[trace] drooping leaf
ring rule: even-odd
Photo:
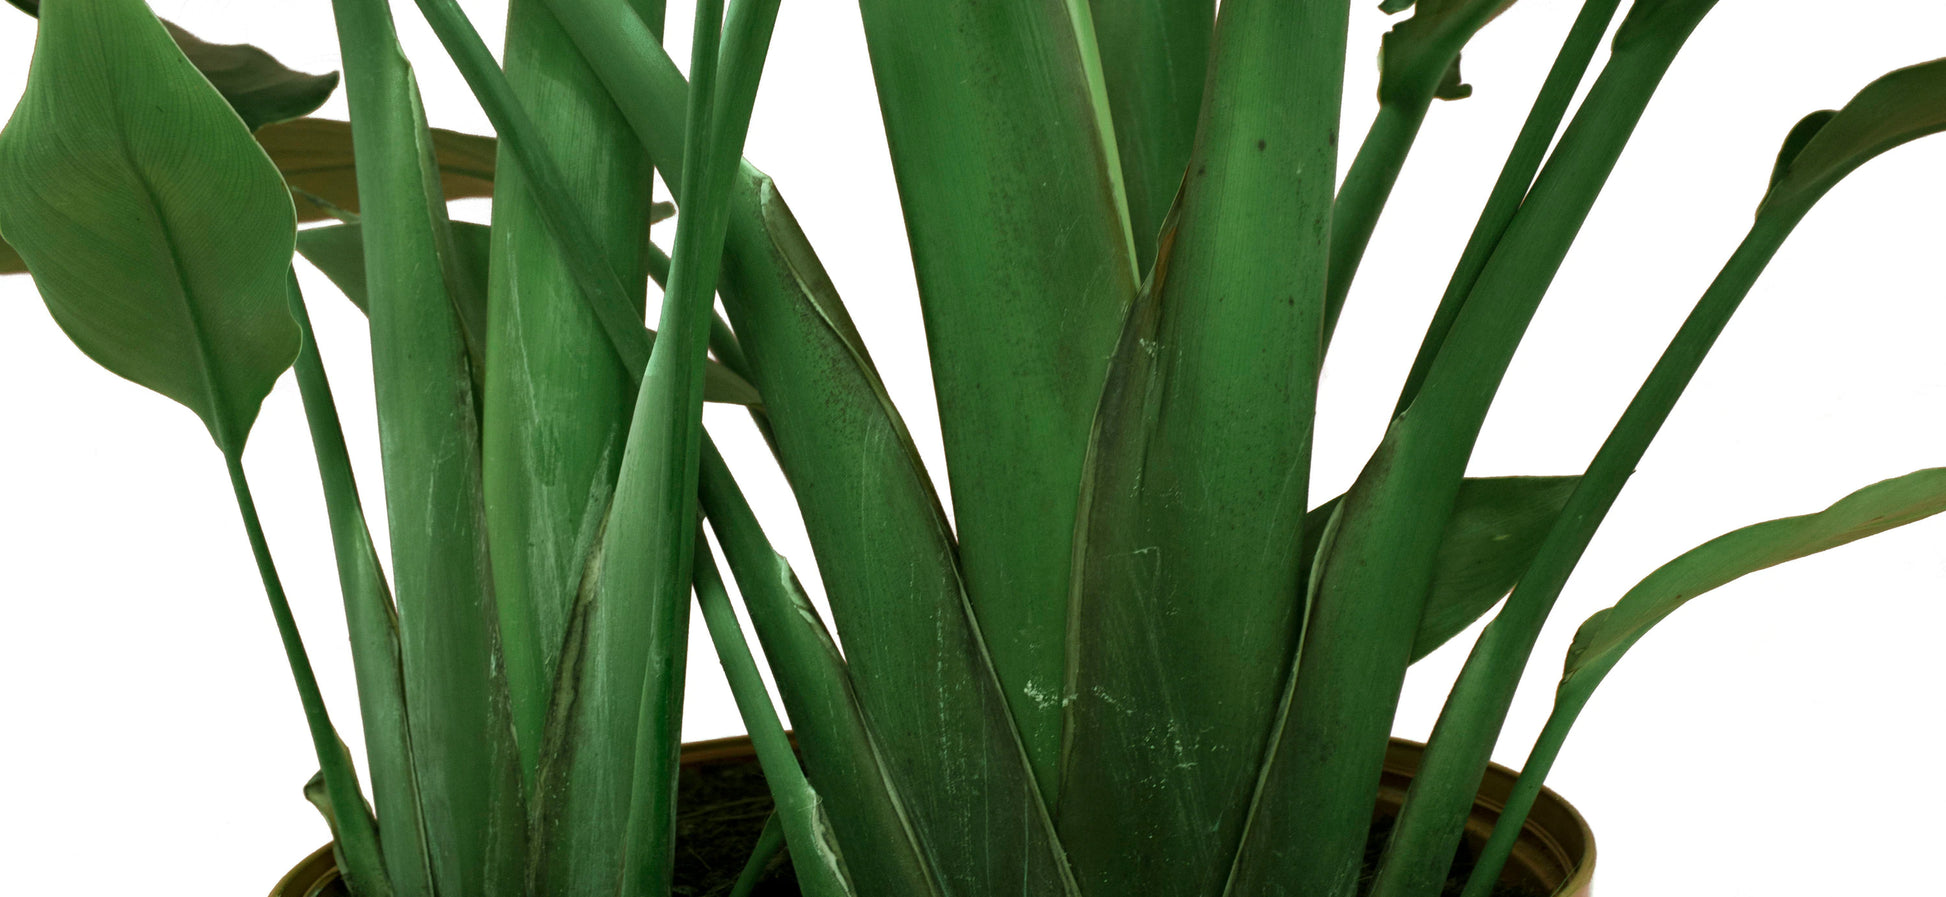
[[[493,207],[492,262],[482,309],[492,329],[488,337],[483,425],[484,478],[500,626],[517,735],[530,781],[537,767],[547,702],[556,674],[576,578],[617,475],[636,377],[607,346],[602,326],[583,296],[533,194],[537,188],[503,140]],[[589,220],[607,259],[628,289],[633,320],[643,318],[651,176],[649,161],[602,86],[540,0],[516,0],[508,6],[504,71],[513,91],[531,111],[550,152],[575,163],[564,168],[569,203]],[[705,390],[729,380],[713,368]]]
[[[1057,823],[1082,888],[1092,893],[1218,894],[1233,865],[1263,754],[1302,624],[1302,537],[1321,339],[1347,8],[1343,0],[1227,0],[1215,24],[1210,75],[1190,169],[1160,240],[1156,263],[1125,324],[1096,413],[1080,507],[1069,621],[1065,740]]]
[[[484,524],[475,379],[457,303],[456,263],[431,139],[412,72],[403,56],[384,0],[333,0],[354,131],[356,187],[364,244],[379,427],[412,747],[436,892],[484,897],[515,897],[523,893],[527,813],[496,638],[493,590]]]
[[[1821,512],[1765,522],[1738,529],[1694,548],[1652,572],[1613,606],[1590,617],[1577,632],[1567,655],[1561,688],[1570,695],[1589,691],[1650,628],[1693,598],[1756,571],[1845,544],[1946,511],[1946,468],[1932,468],[1876,483],[1847,496]]]
[[[284,281],[296,223],[275,171],[233,112],[188,62],[140,0],[108,0],[102,3],[61,5],[42,21],[25,92],[0,138],[0,228],[26,263],[55,321],[85,353],[111,371],[186,405],[199,415],[224,453],[239,454],[264,397],[298,352],[299,336],[285,306]]]
[[[1661,78],[1714,0],[1637,0],[1614,43],[1610,59],[1500,240],[1409,407],[1394,418],[1376,451],[1346,496],[1341,527],[1323,558],[1293,685],[1286,699],[1290,711],[1266,766],[1251,835],[1262,851],[1244,853],[1231,888],[1247,895],[1271,882],[1307,897],[1347,897],[1356,881],[1387,740],[1423,610],[1445,522],[1450,518],[1467,463],[1496,390],[1532,317]],[[1411,854],[1428,869],[1451,861],[1427,848]],[[1428,884],[1415,874],[1403,894]]]
[[[1811,131],[1805,125],[1815,123],[1815,114],[1794,130],[1779,161],[1778,171],[1760,210],[1785,214],[1805,210],[1846,175],[1875,156],[1920,137],[1946,130],[1946,58],[1891,71],[1867,86],[1840,110]],[[1792,153],[1792,144],[1802,139],[1802,145]]]
[[[1466,897],[1487,897],[1540,790],[1572,726],[1600,684],[1628,650],[1652,628],[1691,599],[1752,573],[1946,512],[1946,468],[1930,468],[1879,482],[1852,493],[1820,512],[1746,526],[1699,545],[1658,568],[1613,605],[1590,616],[1578,629],[1567,655],[1552,712],[1526,763],[1465,891]]]
[[[361,210],[350,122],[316,118],[303,118],[262,127],[255,136],[294,192],[300,222],[332,218],[330,206],[355,214]],[[491,196],[495,166],[496,143],[494,138],[429,128],[431,146],[437,168],[437,188],[445,199]],[[310,196],[324,201],[328,206],[310,200]]]
[[[1093,417],[1120,323],[1137,287],[1132,239],[1153,240],[1154,233],[1131,236],[1120,195],[1119,165],[1100,81],[1087,8],[1083,2],[992,3],[862,0],[864,29],[916,272],[944,444],[965,585],[1044,795],[1058,791],[1061,718],[1054,696],[1062,687],[1075,506]],[[1171,192],[1180,181],[1180,170],[1166,177]]]
[[[340,81],[337,72],[315,75],[292,70],[258,47],[246,44],[229,45],[206,42],[166,19],[161,21],[172,40],[237,113],[249,129],[310,114],[328,99]],[[40,0],[7,0],[28,15],[39,16]]]
[[[309,115],[323,104],[338,86],[338,73],[308,74],[289,69],[263,50],[250,44],[225,45],[204,41],[176,25],[165,21],[165,26],[176,43],[253,131],[265,125]]]
[[[297,251],[319,269],[362,311],[368,311],[364,249],[361,229],[357,223],[303,229],[297,233]],[[459,261],[472,275],[471,283],[486,283],[489,268],[490,230],[486,225],[456,221],[451,226]],[[760,405],[761,397],[749,382],[720,363],[712,360],[705,371],[705,401],[743,405]],[[486,298],[482,290],[461,292],[460,312],[463,319],[487,320]]]

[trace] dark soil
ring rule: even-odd
[[[684,770],[680,781],[675,893],[684,897],[722,897],[730,892],[773,805],[760,771],[753,761],[733,761]],[[786,852],[773,861],[755,892],[758,897],[798,897],[799,893]],[[1368,890],[1394,821],[1390,816],[1376,819],[1367,840],[1360,895]],[[1477,846],[1469,842],[1460,846],[1441,897],[1458,897],[1477,862]],[[1529,888],[1503,883],[1495,887],[1492,897],[1549,897]]]
[[[1376,867],[1383,853],[1386,841],[1396,821],[1394,817],[1386,816],[1375,820],[1367,838],[1358,894],[1363,895],[1369,891],[1376,873]],[[1449,868],[1448,877],[1441,891],[1441,897],[1461,897],[1466,881],[1478,862],[1478,846],[1469,839],[1462,841]],[[1528,887],[1504,882],[1496,883],[1490,897],[1549,897]]]
[[[677,897],[724,897],[729,894],[746,863],[774,804],[755,760],[741,759],[682,768],[678,785],[678,811],[673,894]],[[786,850],[772,861],[754,891],[755,897],[797,897],[799,892]]]

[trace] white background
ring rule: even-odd
[[[328,834],[298,790],[316,765],[218,457],[193,414],[96,368],[52,324],[25,277],[0,280],[0,795],[0,864],[9,894],[259,894]],[[1606,895],[1946,893],[1936,868],[1946,787],[1934,775],[1945,677],[1932,650],[1946,617],[1946,526],[1935,520],[1753,577],[1701,599],[1639,645],[1590,707],[1550,781],[1590,818],[1600,839],[1599,888]],[[1517,766],[1545,714],[1560,656],[1576,624],[1677,552],[1741,524],[1819,509],[1857,486],[1946,461],[1941,238],[1946,235],[1946,139],[1894,152],[1851,177],[1801,226],[1725,334],[1560,600],[1496,758]],[[1472,467],[1476,475],[1577,473],[1750,220],[1781,136],[1806,111],[1837,106],[1882,71],[1946,54],[1946,9],[1930,0],[1726,2],[1706,20],[1670,74],[1516,358]],[[1364,266],[1325,371],[1313,502],[1344,489],[1377,439],[1420,334],[1502,158],[1578,3],[1527,0],[1489,27],[1464,57],[1475,98],[1435,108]],[[847,300],[935,476],[944,470],[911,271],[855,8],[843,2],[785,2],[747,152],[777,179]],[[247,458],[266,526],[341,732],[363,754],[321,496],[295,390],[287,377],[267,401]],[[328,3],[156,0],[157,11],[211,40],[255,43],[309,72],[338,68]],[[304,279],[374,520],[381,501],[366,338],[358,315],[308,268]],[[710,414],[718,439],[747,449],[734,460],[776,540],[815,587],[814,566],[788,498],[737,414]],[[435,125],[485,133],[486,122],[410,3],[395,9]],[[1344,130],[1348,151],[1374,114],[1372,57],[1386,20],[1362,0],[1355,9]],[[694,739],[740,731],[705,641],[696,640],[686,731]],[[1465,650],[1452,645],[1414,668],[1396,730],[1423,738]],[[22,90],[34,31],[27,17],[0,10],[0,110]],[[500,44],[502,7],[466,3],[491,45]],[[688,4],[672,4],[669,33],[686,44]],[[344,117],[342,93],[321,114]],[[484,200],[460,213],[484,221]]]

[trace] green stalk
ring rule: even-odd
[[[696,598],[720,662],[764,774],[786,842],[790,847],[801,892],[806,897],[850,897],[852,889],[836,845],[829,838],[822,801],[800,769],[790,738],[776,712],[730,602],[725,584],[715,565],[706,540],[696,536],[694,568]]]
[[[631,293],[601,249],[606,243],[598,239],[590,225],[570,204],[569,181],[558,163],[546,150],[546,142],[478,33],[454,0],[418,0],[419,8],[480,103],[501,140],[520,163],[530,185],[535,210],[556,240],[561,258],[622,357],[623,365],[631,371],[643,371],[648,356],[647,341],[630,335],[641,329],[641,320],[630,317]],[[608,2],[609,17],[630,20],[647,32],[647,28],[621,0]],[[664,168],[672,184],[677,176]]]
[[[1563,118],[1622,0],[1588,0],[1583,5],[1549,71],[1495,183],[1451,277],[1408,374],[1393,416],[1409,408],[1457,315],[1532,184]]]
[[[379,833],[393,892],[400,897],[429,897],[433,894],[419,794],[413,763],[398,632],[397,616],[358,496],[348,452],[314,332],[293,271],[289,281],[289,308],[303,338],[294,369],[318,462],[346,614],[375,801],[382,826]]]
[[[1500,612],[1475,645],[1442,710],[1392,836],[1373,894],[1377,897],[1412,897],[1434,894],[1445,879],[1446,864],[1459,841],[1474,796],[1540,630],[1566,582],[1620,492],[1729,319],[1803,214],[1762,215],[1685,321],[1586,470],[1532,564]]]
[[[1556,703],[1525,763],[1472,872],[1466,882],[1462,897],[1490,897],[1543,785],[1573,725],[1589,696],[1582,696]]]
[[[1463,47],[1482,27],[1503,11],[1513,0],[1448,0],[1416,4],[1413,16],[1393,27],[1383,38],[1379,91],[1380,111],[1364,141],[1334,204],[1329,282],[1325,316],[1325,340],[1328,344],[1369,240],[1434,98],[1457,99],[1470,95],[1471,88],[1458,82],[1458,64]]]
[[[1329,274],[1324,321],[1325,341],[1329,342],[1374,229],[1425,118],[1433,97],[1429,90],[1422,96],[1399,102],[1381,102],[1380,109],[1357,154],[1334,202]]]
[[[854,884],[864,897],[940,895],[933,871],[912,830],[903,801],[887,773],[858,702],[844,658],[809,603],[787,561],[773,549],[720,453],[705,435],[699,476],[700,500],[735,577],[796,733],[807,775],[831,810],[831,823],[840,845],[854,845],[846,860]]]
[[[1484,417],[1522,335],[1659,82],[1685,39],[1715,0],[1639,0],[1616,40],[1613,55],[1496,249],[1412,405],[1394,420],[1373,457],[1344,499],[1341,526],[1321,558],[1286,722],[1267,762],[1256,816],[1231,886],[1234,894],[1252,894],[1273,886],[1310,897],[1347,896],[1356,879],[1387,740],[1443,530]]]
[[[392,892],[381,855],[376,828],[361,794],[350,755],[334,730],[269,549],[241,462],[240,452],[225,450],[224,457],[235,496],[301,702],[332,808],[335,847],[347,885],[353,897],[388,897]]]
[[[471,366],[455,307],[456,285],[446,282],[450,233],[417,88],[383,0],[334,0],[354,141],[380,431],[412,746],[434,884],[439,892],[470,897],[512,897],[523,892],[522,861],[526,832],[518,749],[513,738],[499,651],[481,490],[480,453]]]
[[[530,791],[538,768],[542,735],[580,567],[591,547],[617,476],[636,376],[615,357],[588,350],[606,341],[603,325],[581,293],[513,142],[501,141],[494,205],[488,298],[483,435],[483,475],[498,609],[514,726]],[[513,0],[508,9],[506,80],[547,142],[538,151],[577,162],[562,172],[565,192],[549,199],[569,204],[598,234],[600,252],[628,288],[633,320],[643,317],[651,168],[638,142],[593,73],[540,0]]]
[[[650,656],[641,685],[620,889],[621,897],[649,897],[667,892],[673,869],[676,764],[680,741],[681,703],[700,450],[703,371],[711,310],[725,237],[729,191],[742,148],[777,9],[777,0],[738,0],[724,24],[721,3],[705,0],[698,4],[691,48],[693,83],[686,117],[685,158],[699,161],[684,172],[686,212],[679,220],[657,340],[638,394],[608,539],[625,550],[605,552],[600,576],[604,595],[630,595],[647,602]],[[719,46],[726,78],[717,85]]]
[[[772,812],[767,818],[749,857],[732,887],[729,897],[750,897],[761,880],[771,860],[784,851],[785,845],[783,830],[778,821],[778,813]]]

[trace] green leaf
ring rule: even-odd
[[[750,651],[706,540],[696,537],[694,566],[697,602],[739,712],[755,750],[793,858],[794,869],[803,897],[848,897],[853,894],[850,879],[831,832],[822,800],[806,779],[788,735],[773,705],[755,660]]]
[[[297,233],[297,251],[320,270],[362,311],[368,311],[362,230],[357,223],[303,229]],[[469,283],[487,283],[490,246],[490,229],[485,225],[455,221],[451,225],[458,261],[470,274]],[[711,360],[705,372],[705,400],[711,402],[754,406],[763,403],[754,386],[722,364]],[[484,290],[463,291],[459,297],[462,318],[485,320],[487,311]]]
[[[537,188],[504,140],[493,209],[492,277],[484,256],[478,269],[486,286],[482,319],[489,322],[483,426],[484,481],[496,592],[516,733],[530,782],[538,764],[541,736],[578,573],[618,473],[638,371],[629,371],[605,345],[603,327],[584,298],[534,196]],[[512,91],[532,112],[548,151],[575,162],[564,170],[566,201],[588,219],[606,257],[627,289],[633,321],[644,316],[651,176],[649,161],[602,86],[540,0],[513,0],[508,9],[504,71]],[[706,374],[708,387],[741,380],[718,366]]]
[[[907,819],[910,813],[883,763],[860,706],[846,662],[803,590],[788,562],[773,549],[718,450],[705,438],[699,476],[701,503],[732,570],[795,732],[808,778],[824,798],[840,845],[851,845],[844,857],[860,894],[922,897],[941,894],[929,864]]]
[[[1508,593],[1528,567],[1579,480],[1577,476],[1467,479],[1461,483],[1454,510],[1442,535],[1424,611],[1412,646],[1411,661],[1415,662],[1435,650],[1470,625]]]
[[[262,127],[255,135],[294,192],[300,222],[333,218],[332,207],[351,213],[361,212],[350,122],[316,118],[303,118]],[[435,156],[440,193],[446,200],[492,195],[497,143],[494,138],[430,128],[430,143]]]
[[[1465,468],[1496,390],[1532,317],[1661,78],[1714,0],[1639,0],[1620,29],[1608,62],[1485,266],[1411,405],[1393,420],[1375,453],[1347,494],[1341,528],[1323,558],[1283,728],[1264,773],[1262,795],[1252,829],[1264,852],[1240,863],[1236,894],[1254,893],[1250,882],[1278,881],[1298,894],[1343,897],[1356,880],[1384,751],[1425,602],[1444,524],[1451,516]],[[1451,861],[1451,850],[1413,854],[1429,867]]]
[[[1444,880],[1443,869],[1458,840],[1473,796],[1534,645],[1557,597],[1619,492],[1741,301],[1814,201],[1829,187],[1828,183],[1788,201],[1764,205],[1745,238],[1700,299],[1596,455],[1523,580],[1470,655],[1443,710],[1393,836],[1392,856],[1412,857],[1409,877],[1426,894]],[[1849,123],[1854,132],[1872,130],[1874,115],[1889,123],[1911,113],[1911,107],[1896,102],[1880,106],[1862,105]],[[1787,139],[1782,155],[1796,157],[1792,146],[1807,135],[1802,124]],[[1391,875],[1382,867],[1380,885]]]
[[[1807,115],[1797,123],[1787,135],[1774,164],[1769,185],[1773,190],[1789,169],[1792,162],[1810,140],[1838,114],[1838,110],[1820,110]]]
[[[166,20],[165,26],[177,44],[251,129],[308,115],[322,105],[336,89],[340,77],[336,72],[319,75],[297,72],[283,65],[263,49],[247,44],[226,45],[207,42]]]
[[[1061,716],[1052,696],[1062,688],[1075,508],[1092,421],[1118,328],[1137,287],[1132,241],[1121,202],[1116,147],[1102,128],[1108,109],[1098,103],[1089,14],[1083,1],[993,4],[970,1],[863,0],[860,9],[919,287],[966,587],[1044,796],[1058,792]]]
[[[1302,538],[1318,371],[1347,6],[1342,0],[1229,0],[1216,21],[1210,77],[1191,166],[1161,240],[1156,264],[1123,329],[1096,414],[1081,502],[1068,635],[1067,726],[1057,823],[1082,887],[1094,893],[1217,894],[1233,866],[1260,763],[1301,626],[1304,559],[1294,549]]]
[[[1153,263],[1163,220],[1181,183],[1190,158],[1203,92],[1216,5],[1214,0],[1166,0],[1150,3],[1088,0],[1125,192],[1138,272],[1147,272]]]
[[[428,128],[410,67],[401,54],[387,5],[381,0],[334,0],[351,113],[371,321],[372,354],[411,738],[436,892],[474,897],[514,897],[524,893],[525,813],[518,751],[512,735],[498,646],[483,506],[474,373],[455,296],[463,286],[450,280],[457,271]]]
[[[206,42],[166,19],[160,22],[190,62],[205,76],[251,130],[270,123],[306,116],[322,105],[336,88],[340,77],[335,72],[319,75],[308,74],[289,69],[265,51],[249,44],[228,45]],[[39,16],[39,0],[9,0],[11,4],[30,15]]]
[[[1561,689],[1568,695],[1587,694],[1649,629],[1693,598],[1756,571],[1836,547],[1946,511],[1946,468],[1930,468],[1877,483],[1852,493],[1821,512],[1765,522],[1738,529],[1696,547],[1652,572],[1613,606],[1592,616],[1578,629],[1566,658]]]
[[[296,222],[273,167],[228,106],[186,60],[140,0],[106,0],[88,4],[61,4],[42,22],[24,94],[0,138],[0,228],[26,263],[54,319],[82,351],[113,372],[176,400],[198,413],[225,454],[239,454],[264,397],[297,353],[299,337],[285,305],[284,280]]]
[[[1946,130],[1946,58],[1892,71],[1869,85],[1813,132],[1803,133],[1816,114],[1794,130],[1784,152],[1791,158],[1780,156],[1777,174],[1762,206],[1763,211],[1805,210],[1847,174],[1876,156],[1920,137]],[[1803,145],[1793,153],[1791,145],[1801,139]]]
[[[411,745],[396,611],[365,517],[321,354],[293,271],[287,282],[291,314],[304,338],[294,369],[318,462],[349,633],[374,798],[388,824],[379,833],[394,893],[401,897],[430,897],[433,893]]]
[[[769,178],[746,166],[734,197],[721,294],[771,414],[779,457],[803,514],[860,704],[882,751],[881,761],[905,803],[944,894],[1073,895],[1071,881],[960,580],[951,532],[916,451],[833,286]]]
[[[1572,726],[1598,686],[1630,648],[1653,627],[1693,598],[1752,573],[1946,512],[1946,468],[1930,468],[1876,483],[1846,496],[1823,511],[1755,524],[1722,535],[1690,550],[1652,572],[1612,606],[1595,613],[1580,626],[1568,651],[1553,710],[1528,759],[1465,892],[1466,897],[1487,897]]]
[[[1553,143],[1556,133],[1622,0],[1585,0],[1548,72],[1462,252],[1411,367],[1393,415],[1403,412],[1417,395],[1427,371],[1493,251],[1520,206]],[[1327,310],[1327,324],[1335,320],[1335,312]]]

